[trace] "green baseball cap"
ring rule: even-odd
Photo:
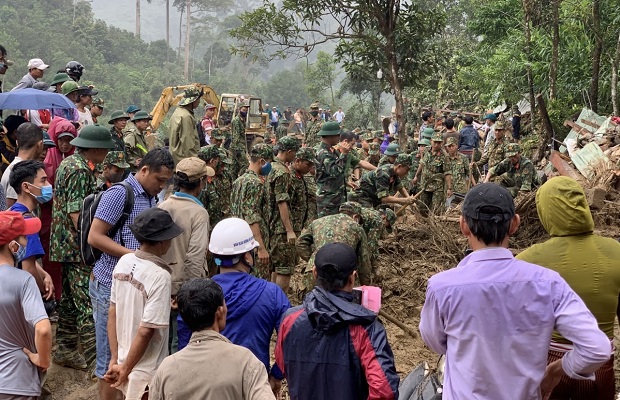
[[[400,154],[401,152],[400,146],[396,143],[390,143],[387,147],[385,151],[384,150],[384,155],[390,156],[394,156]]]
[[[62,95],[66,95],[79,90],[80,88],[77,82],[73,81],[74,80],[71,80],[64,82],[61,87]]]
[[[50,84],[50,86],[52,86],[66,82],[72,80],[66,73],[59,73],[54,76],[52,81]]]
[[[137,111],[131,119],[132,123],[133,121],[142,120],[152,120],[152,117],[148,112],[140,110],[141,111]]]
[[[408,166],[410,167],[412,164],[412,156],[408,154],[399,154],[396,158],[394,165],[399,165],[397,164]]]
[[[112,165],[122,169],[127,169],[131,166],[127,163],[125,153],[122,151],[110,151],[106,156],[103,162],[104,165]]]
[[[81,129],[79,136],[76,137],[69,143],[77,147],[88,149],[115,149],[115,144],[112,138],[110,131],[104,127],[97,124],[95,125],[89,125]]]
[[[180,101],[178,104],[180,106],[187,105],[192,103],[196,100],[201,97],[203,93],[202,89],[194,86],[190,86],[190,87],[184,90],[184,96]]]
[[[57,147],[56,145],[47,132],[48,131],[43,131],[43,144],[44,146],[49,148],[53,147]],[[1,128],[1,123],[0,126]]]
[[[369,143],[369,152],[368,150],[369,155],[376,155],[380,154],[380,145],[377,143]]]
[[[340,124],[336,121],[331,121],[323,124],[321,129],[318,133],[317,135],[322,137],[323,136],[339,136],[341,131]]]
[[[130,120],[129,119],[131,118],[126,113],[121,110],[115,110],[111,115],[109,122],[109,124],[113,124],[115,120],[122,119]]]
[[[313,163],[317,163],[315,150],[313,148],[309,147],[303,147],[298,150],[296,154],[297,159],[309,161]]]
[[[444,140],[443,136],[440,132],[435,132],[431,138],[431,141],[434,142],[443,142]]]
[[[274,155],[273,152],[273,148],[271,145],[264,143],[256,143],[252,148],[250,152],[250,156],[262,158],[266,160],[272,160]]]
[[[339,212],[348,212],[362,216],[361,215],[362,211],[362,207],[360,203],[352,201],[348,201],[341,204],[339,208]]]
[[[505,155],[507,157],[511,157],[516,155],[520,153],[521,151],[520,145],[517,143],[510,143],[506,146]]]
[[[207,145],[209,146],[205,146],[201,147],[198,153],[198,157],[202,159],[203,161],[208,162],[213,159],[219,157],[220,157],[219,148],[218,146],[214,145]]]
[[[296,152],[300,147],[298,142],[296,138],[291,136],[286,135],[288,136],[284,136],[278,140],[276,145],[278,149],[278,151],[287,151],[291,150]]]

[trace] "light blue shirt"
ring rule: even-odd
[[[456,268],[442,272],[430,278],[419,328],[424,342],[437,353],[446,355],[443,399],[534,400],[541,399],[540,386],[546,367],[551,335],[554,329],[573,342],[573,350],[567,352],[562,359],[562,366],[569,378],[594,380],[593,372],[611,357],[611,347],[608,337],[598,328],[597,321],[581,300],[557,272],[515,259],[510,251],[504,248],[488,248],[474,252],[462,260]]]

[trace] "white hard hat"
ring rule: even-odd
[[[252,231],[248,223],[242,219],[236,218],[228,218],[219,222],[214,228],[211,235],[209,246],[209,251],[215,255],[234,255],[243,254],[256,248],[260,245],[254,238]]]

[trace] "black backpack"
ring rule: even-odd
[[[88,195],[83,201],[82,206],[78,220],[78,233],[81,257],[84,263],[89,266],[93,266],[103,253],[101,250],[92,247],[88,242],[88,238],[91,226],[104,191]],[[122,215],[117,222],[108,233],[108,237],[113,238],[126,222],[132,212],[134,204],[134,194],[132,186],[126,182],[120,182],[112,186],[124,186],[126,193],[125,203]],[[124,241],[121,234],[121,245],[124,246]]]

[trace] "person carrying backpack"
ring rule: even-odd
[[[125,213],[128,198],[126,188],[121,185],[114,185],[103,193],[95,212],[89,231],[87,244],[103,253],[94,265],[89,291],[92,303],[96,334],[96,367],[94,373],[99,379],[99,396],[101,400],[116,399],[116,390],[103,380],[111,360],[111,354],[107,332],[108,313],[112,280],[112,273],[120,257],[139,248],[140,244],[129,227],[138,215],[145,210],[156,206],[156,196],[166,186],[174,171],[175,164],[170,152],[163,148],[157,148],[147,153],[139,163],[137,172],[123,181],[123,185],[131,186],[133,194],[133,206],[130,212]],[[117,226],[119,220],[127,214],[122,226]]]
[[[83,199],[96,191],[96,176],[90,166],[103,162],[108,151],[114,147],[110,132],[101,126],[92,125],[83,129],[78,137],[71,140],[71,145],[76,146],[76,152],[63,160],[57,168],[54,195],[50,244],[50,260],[62,263],[62,298],[59,305],[59,317],[56,338],[57,347],[53,360],[57,365],[78,369],[86,369],[95,363],[95,333],[90,300],[88,294],[88,285],[91,269],[81,259],[77,226]],[[81,346],[82,354],[77,350]]]

